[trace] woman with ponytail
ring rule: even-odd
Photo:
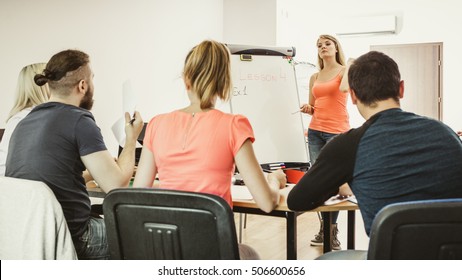
[[[279,203],[279,189],[285,186],[285,176],[282,171],[269,174],[266,180],[255,156],[252,144],[254,140],[253,130],[247,118],[243,116],[224,113],[214,108],[217,98],[228,101],[232,87],[229,50],[224,44],[213,41],[204,41],[192,49],[186,57],[183,72],[183,79],[190,102],[189,106],[169,113],[156,116],[149,122],[145,135],[142,153],[133,187],[152,187],[157,174],[160,181],[160,188],[199,192],[212,194],[223,197],[232,208],[231,187],[235,164],[258,205],[264,212],[270,212]],[[257,254],[247,247],[240,245],[240,253],[241,259],[257,258]]]

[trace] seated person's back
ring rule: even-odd
[[[151,187],[158,172],[161,186],[159,187],[188,191],[202,192],[222,196],[232,208],[231,183],[235,163],[254,198],[258,206],[264,211],[269,212],[279,203],[279,188],[285,186],[285,175],[281,172],[269,174],[267,182],[255,157],[252,145],[254,138],[252,129],[247,119],[243,116],[227,114],[214,109],[217,97],[225,101],[229,98],[231,89],[230,58],[229,50],[223,44],[212,41],[205,41],[192,49],[187,56],[184,67],[183,76],[190,103],[188,107],[170,113],[157,116],[150,121],[146,130],[142,153],[133,187]],[[239,248],[241,257],[253,259],[258,258],[256,252],[240,243]]]
[[[6,176],[45,182],[55,195],[63,210],[79,259],[103,259],[108,258],[106,235],[104,220],[90,216],[90,202],[83,175],[86,168],[104,191],[109,192],[112,188],[127,186],[134,169],[134,155],[136,140],[143,126],[143,122],[138,112],[135,113],[136,119],[131,123],[129,113],[125,114],[126,125],[125,130],[127,136],[126,145],[116,163],[106,148],[100,131],[90,111],[93,103],[93,76],[88,55],[78,50],[65,50],[54,55],[47,64],[42,74],[35,75],[34,80],[38,86],[49,85],[50,93],[50,102],[44,103],[34,108],[16,127],[11,138],[6,164]]]
[[[87,221],[90,214],[90,203],[82,173],[86,168],[80,159],[80,155],[106,150],[101,134],[91,114],[86,110],[74,106],[56,102],[48,102],[38,106],[25,118],[18,124],[11,138],[10,150],[12,154],[8,158],[6,166],[6,176],[45,182],[53,191],[58,200],[66,203],[61,203],[69,228],[73,236],[80,236],[86,229]],[[78,147],[75,143],[79,143]]]
[[[231,185],[235,162],[258,205],[265,211],[271,211],[279,201],[279,187],[285,186],[285,177],[282,172],[270,175],[270,187],[268,184],[256,159],[252,146],[254,139],[253,132],[247,118],[238,115],[226,114],[214,109],[216,99],[228,100],[231,88],[230,61],[229,51],[224,44],[212,41],[205,41],[192,49],[186,57],[183,74],[183,78],[190,102],[188,107],[155,117],[149,122],[143,143],[143,149],[134,184],[135,187],[151,187],[158,173],[161,188],[166,188],[201,192],[213,194],[223,197],[232,207],[231,190]]]
[[[288,207],[294,210],[310,210],[320,205],[344,183],[348,183],[356,197],[364,220],[366,232],[368,235],[375,215],[386,205],[398,202],[445,198],[462,198],[462,142],[450,128],[441,122],[400,110],[399,100],[404,94],[404,84],[401,80],[397,64],[390,57],[378,52],[369,52],[356,60],[347,71],[352,100],[361,114],[367,121],[360,127],[338,136],[325,146],[316,162],[288,195]]]
[[[234,170],[234,157],[244,142],[248,139],[254,140],[252,129],[247,119],[243,116],[226,114],[217,110],[211,110],[206,112],[198,112],[193,115],[182,111],[175,111],[171,113],[157,116],[153,119],[148,127],[144,143],[149,150],[155,151],[154,155],[157,166],[161,188],[166,188],[209,193],[223,197],[232,206],[230,188],[231,180]]]
[[[361,137],[357,150],[357,155],[354,164],[353,178],[351,187],[360,205],[367,232],[377,212],[385,206],[391,203],[415,200],[462,197],[462,146],[461,142],[451,129],[434,120],[397,109],[390,109],[379,113],[372,117],[373,122]]]

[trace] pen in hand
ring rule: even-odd
[[[130,121],[129,124],[132,125],[133,125],[134,121],[136,120],[135,116],[135,112],[133,115],[133,117]]]

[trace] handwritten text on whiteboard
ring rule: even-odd
[[[239,88],[235,86],[234,88],[233,86],[233,96],[236,96],[247,95],[247,88],[245,85],[243,88]]]
[[[281,68],[278,74],[277,72],[277,74],[268,72],[269,73],[260,73],[248,72],[240,71],[239,80],[244,81],[254,81],[271,82],[286,81],[286,73],[281,71]]]

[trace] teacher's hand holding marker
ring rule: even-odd
[[[305,113],[311,115],[313,115],[315,108],[313,105],[307,104],[303,104],[300,108],[300,112]]]

